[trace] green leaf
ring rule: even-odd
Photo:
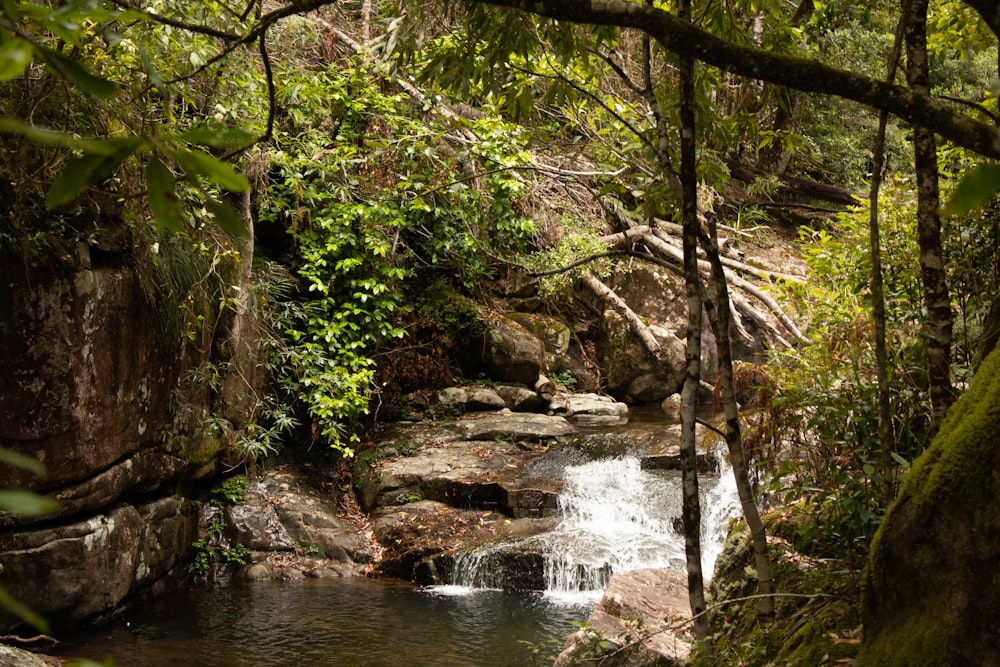
[[[180,134],[180,138],[193,144],[218,148],[229,149],[242,147],[251,142],[255,136],[241,128],[218,129],[209,127],[197,127]]]
[[[206,201],[206,206],[216,219],[216,221],[223,230],[234,237],[243,238],[247,236],[247,230],[244,219],[229,205],[209,197]]]
[[[899,454],[895,452],[891,452],[891,456],[894,461],[900,466],[906,469],[910,469],[911,463],[904,458]]]
[[[180,231],[182,224],[180,203],[175,191],[176,179],[167,167],[155,154],[150,158],[145,171],[148,203],[153,213],[156,224],[161,228],[176,231]]]
[[[952,195],[947,205],[940,213],[944,216],[963,216],[985,203],[1000,191],[1000,164],[992,163],[978,166],[965,173]]]
[[[250,185],[246,177],[236,171],[233,166],[201,151],[191,150],[178,151],[177,158],[188,175],[199,175],[220,186],[233,192],[243,192],[249,189]]]
[[[77,62],[52,49],[40,48],[40,54],[49,67],[84,91],[96,97],[103,99],[109,98],[118,92],[118,86],[109,80],[93,75]]]
[[[58,503],[52,499],[26,490],[14,489],[0,489],[0,511],[9,512],[19,516],[30,516],[52,511],[58,508]]]
[[[33,46],[26,40],[15,37],[0,45],[0,81],[8,81],[21,75],[32,61],[33,55]]]
[[[0,117],[0,132],[4,132],[21,135],[33,141],[46,145],[58,146],[95,154],[111,155],[120,150],[118,146],[105,140],[77,137],[71,133],[58,131],[30,124],[13,117]]]
[[[3,11],[12,22],[17,23],[21,21],[21,14],[18,8],[18,3],[14,2],[14,0],[3,0],[2,5]]]
[[[43,464],[34,458],[6,449],[0,448],[0,462],[4,463],[30,471],[36,475],[41,476],[45,474],[45,468]]]
[[[86,153],[68,160],[60,176],[47,192],[46,205],[50,210],[71,202],[88,187],[110,177],[121,164],[126,159],[144,143],[140,140],[128,138],[121,140],[111,140],[107,142],[119,149],[111,155]]]
[[[0,605],[19,617],[43,633],[50,633],[49,624],[44,619],[22,603],[17,600],[12,596],[2,587],[0,587]]]

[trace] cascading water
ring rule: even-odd
[[[583,592],[601,592],[612,574],[643,568],[685,568],[684,538],[676,525],[681,515],[681,495],[677,476],[660,471],[642,469],[640,459],[632,455],[598,460],[567,468],[564,475],[565,487],[560,497],[561,523],[557,530],[544,538],[548,548],[546,563],[547,592],[555,596]],[[733,484],[727,482],[732,475],[701,477],[703,517],[702,539],[704,570],[709,573],[722,547],[728,521],[738,510]]]
[[[544,588],[547,596],[572,602],[598,597],[613,574],[644,568],[685,569],[684,539],[679,526],[682,502],[679,475],[667,471],[643,469],[637,456],[617,456],[566,467],[563,474],[564,486],[559,498],[560,522],[555,530],[520,542],[524,552],[541,552],[544,556]],[[709,576],[722,549],[729,521],[740,512],[733,474],[720,455],[720,474],[700,476],[703,570]],[[503,560],[512,552],[511,544],[456,555],[451,580],[456,593],[465,589],[505,588]]]

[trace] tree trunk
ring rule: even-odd
[[[769,556],[766,531],[757,506],[749,475],[749,469],[743,447],[738,404],[735,391],[732,350],[729,333],[732,317],[726,276],[718,251],[717,227],[710,221],[709,234],[702,236],[703,245],[712,267],[712,283],[715,303],[707,308],[711,318],[717,346],[720,385],[726,419],[726,441],[743,513],[750,530],[758,582],[758,613],[762,622],[769,623],[774,620],[775,613],[773,576]]]
[[[888,115],[885,111],[880,113],[878,130],[873,151],[873,164],[869,198],[870,207],[869,220],[869,242],[871,258],[870,288],[872,297],[872,311],[878,392],[878,418],[883,502],[887,507],[895,495],[894,466],[892,455],[894,444],[890,397],[888,379],[888,356],[886,340],[886,313],[881,258],[879,215],[879,196],[885,159],[885,140]],[[908,0],[904,0],[904,11],[900,18],[887,70],[887,79],[890,83],[895,79],[905,26]]]
[[[938,210],[940,206],[937,164],[936,139],[934,132],[922,126],[915,126],[913,130],[918,198],[917,215],[918,241],[926,314],[927,359],[932,413],[932,419],[939,424],[954,398],[950,375],[950,358],[953,320],[944,263]],[[907,73],[908,82],[915,93],[929,95],[930,87],[926,34],[928,0],[912,0],[906,17]]]
[[[694,621],[694,635],[697,640],[705,640],[711,633],[706,608],[700,534],[701,518],[698,488],[696,440],[696,414],[697,394],[701,376],[701,340],[702,318],[701,284],[697,256],[697,242],[699,226],[697,203],[696,146],[694,106],[694,59],[683,56],[680,61],[681,184],[683,227],[683,250],[685,282],[688,305],[688,329],[686,353],[686,373],[682,391],[681,459],[682,463],[683,507],[682,515],[685,538],[689,598]],[[690,0],[680,0],[679,13],[682,19],[690,19]],[[669,166],[669,161],[661,154],[661,166]],[[662,154],[665,137],[660,136]]]

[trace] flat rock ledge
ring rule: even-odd
[[[616,575],[611,578],[603,596],[585,626],[568,637],[553,667],[565,667],[578,664],[599,664],[603,667],[680,667],[687,664],[692,649],[691,618],[685,574],[674,570],[658,569],[643,569]]]

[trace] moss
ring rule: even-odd
[[[773,572],[779,596],[776,600],[776,622],[768,625],[760,624],[755,600],[739,600],[756,593],[756,579],[749,533],[744,522],[734,523],[718,561],[711,589],[712,608],[711,622],[717,633],[713,640],[714,655],[710,660],[694,658],[694,665],[800,665],[831,664],[837,659],[854,657],[859,647],[855,637],[860,617],[856,574],[844,568],[842,562],[826,559],[814,559],[802,553],[779,535],[793,536],[802,531],[801,523],[813,520],[807,512],[787,509],[765,515],[764,520],[772,541],[771,551]]]
[[[1000,592],[995,585],[1000,579],[1000,480],[997,475],[1000,453],[996,446],[996,434],[1000,428],[1000,353],[994,351],[983,363],[967,393],[954,405],[930,447],[915,465],[874,540],[864,578],[866,641],[859,665],[903,665],[1000,664],[1000,651],[993,645],[1000,628]]]

